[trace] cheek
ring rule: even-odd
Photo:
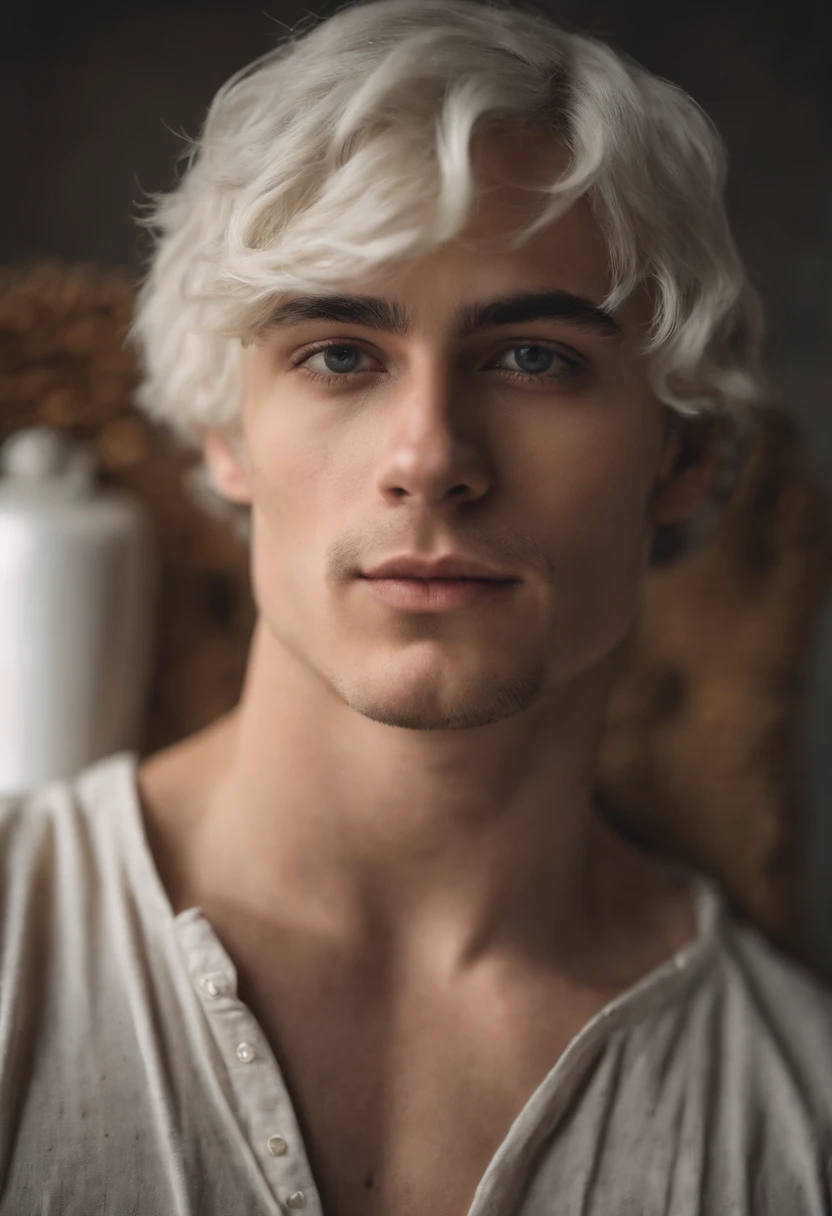
[[[549,535],[579,552],[584,547],[608,546],[630,535],[640,538],[647,521],[647,507],[653,483],[656,433],[648,414],[617,416],[614,406],[561,418],[543,434],[529,435],[515,445],[514,471],[516,494],[533,498],[529,508],[539,517]]]
[[[549,439],[525,450],[517,461],[518,476],[524,477],[516,492],[524,494],[526,517],[538,524],[540,543],[550,555],[552,578],[548,600],[551,626],[565,662],[581,667],[609,652],[625,637],[637,612],[651,547],[652,531],[647,510],[652,484],[651,452],[656,431],[630,414],[626,425],[618,425],[600,411],[597,417],[552,429]]]
[[[334,536],[343,528],[349,501],[348,475],[355,462],[344,460],[344,443],[331,431],[276,410],[260,412],[247,428],[247,451],[257,454],[251,459],[252,518],[251,567],[255,597],[261,610],[277,612],[283,619],[288,611],[303,618],[315,610],[314,589],[319,586],[325,553]]]
[[[261,516],[264,527],[277,529],[286,523],[293,531],[315,529],[316,505],[324,502],[332,485],[337,446],[332,434],[314,425],[314,418],[297,417],[294,410],[281,409],[278,403],[263,403],[247,425],[247,448],[251,456],[251,483],[254,510]]]

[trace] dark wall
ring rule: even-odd
[[[310,18],[298,0],[148,0],[141,5],[118,0],[109,3],[16,5],[5,0],[0,45],[0,263],[52,255],[113,265],[134,265],[141,260],[144,239],[132,220],[145,193],[171,185],[182,132],[195,135],[213,92],[231,72],[270,47],[284,27]],[[811,456],[832,489],[832,133],[831,21],[829,0],[680,0],[658,3],[653,0],[539,0],[539,5],[570,26],[601,36],[692,93],[721,129],[730,153],[729,205],[739,245],[766,306],[769,326],[769,359],[786,408],[801,424]],[[808,764],[812,778],[819,900],[826,901],[817,917],[832,965],[832,903],[825,893],[832,870],[832,748],[827,747],[827,722],[832,714],[832,612],[819,638],[806,730]],[[324,16],[335,6],[323,2],[313,11]]]

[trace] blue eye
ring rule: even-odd
[[[549,370],[555,358],[554,352],[542,347],[543,346],[524,346],[512,348],[520,370],[528,372],[540,372]]]
[[[325,370],[334,374],[355,372],[362,353],[357,347],[347,344],[333,344],[317,351],[311,357],[319,356],[323,358]],[[303,360],[306,365],[310,360]]]
[[[515,375],[532,377],[538,379],[566,379],[577,374],[580,370],[580,366],[576,360],[569,359],[558,351],[537,343],[528,343],[502,351],[499,359],[504,359],[510,354],[514,367],[502,367],[502,370],[515,373]]]

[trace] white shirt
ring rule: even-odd
[[[270,1216],[299,1210],[325,1216],[281,1070],[257,1022],[237,997],[235,967],[199,908],[173,914],[146,841],[136,782],[136,759],[125,753],[91,768],[75,782],[50,785],[31,797],[0,802],[0,878],[3,921],[0,969],[0,1214],[16,1216]],[[819,1216],[832,1214],[832,995],[732,915],[711,883],[699,878],[697,939],[595,1015],[545,1076],[508,1132],[480,1182],[469,1216]]]

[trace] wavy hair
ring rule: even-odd
[[[339,288],[436,248],[462,231],[478,186],[471,167],[472,136],[506,123],[553,130],[568,150],[564,174],[542,188],[542,204],[534,222],[507,238],[515,248],[563,213],[577,198],[586,194],[608,243],[612,286],[604,306],[613,310],[639,285],[646,286],[654,310],[644,346],[656,398],[681,415],[718,415],[739,424],[765,393],[759,362],[762,317],[731,235],[723,201],[726,160],[723,144],[708,117],[687,94],[596,39],[566,31],[539,13],[495,0],[374,0],[342,8],[307,31],[289,33],[278,46],[230,78],[216,94],[199,137],[187,149],[187,167],[173,191],[152,197],[144,223],[155,233],[154,254],[139,296],[133,332],[144,365],[139,401],[149,414],[193,441],[207,424],[234,427],[240,409],[242,341],[256,330],[282,295]]]

